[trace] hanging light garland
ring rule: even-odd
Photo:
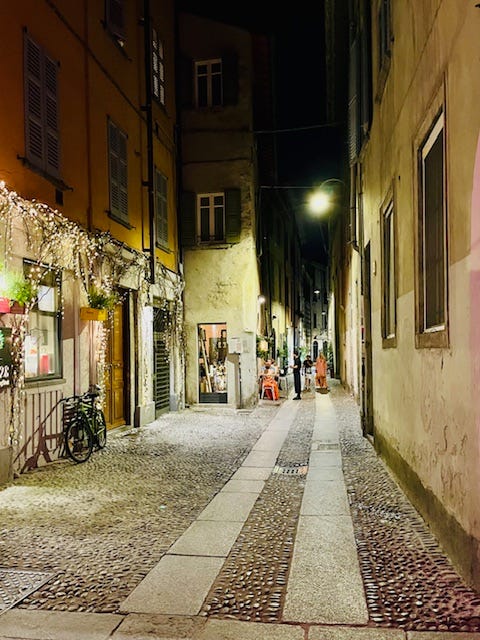
[[[23,231],[26,245],[36,262],[25,275],[25,282],[31,289],[32,295],[25,305],[25,314],[12,316],[12,358],[11,403],[9,437],[11,444],[17,444],[23,417],[25,376],[24,365],[24,344],[30,310],[36,301],[35,292],[47,271],[69,271],[75,280],[81,280],[87,293],[91,284],[102,288],[107,295],[114,295],[115,283],[128,276],[136,277],[140,291],[145,291],[144,297],[148,297],[149,260],[145,255],[118,241],[108,232],[89,233],[81,226],[45,204],[34,200],[28,201],[9,189],[2,180],[0,184],[0,245],[3,255],[3,264],[7,273],[12,269],[15,231]],[[96,350],[101,372],[105,370],[105,360],[108,341],[108,328],[102,325],[98,335]],[[59,307],[63,316],[63,301],[60,295]],[[101,387],[105,383],[102,374]]]

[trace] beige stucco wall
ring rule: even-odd
[[[394,39],[390,69],[381,101],[375,103],[371,136],[363,159],[365,227],[365,243],[371,243],[372,274],[373,397],[375,432],[389,448],[393,448],[418,478],[424,489],[438,499],[446,512],[473,540],[473,548],[480,539],[480,504],[478,500],[479,470],[478,366],[480,346],[475,326],[478,321],[479,293],[472,267],[472,221],[478,220],[479,209],[472,206],[472,195],[480,176],[474,174],[480,127],[480,84],[477,80],[476,66],[480,57],[480,10],[473,5],[447,0],[415,3],[392,3]],[[444,97],[447,144],[446,159],[448,239],[448,304],[449,348],[415,348],[415,304],[416,152],[419,142]],[[397,348],[383,348],[381,334],[381,261],[380,206],[393,184],[395,196],[398,301],[397,306]],[[428,516],[439,519],[439,511]],[[441,522],[432,523],[441,531]]]

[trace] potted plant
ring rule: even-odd
[[[29,278],[20,272],[3,272],[2,285],[0,288],[0,313],[25,313],[25,308],[32,305],[36,300],[38,293],[38,286]]]
[[[95,285],[90,285],[87,292],[88,301],[89,307],[81,307],[80,312],[80,318],[84,320],[105,321],[108,316],[108,312],[113,309],[117,301],[117,295],[114,293],[101,288]]]

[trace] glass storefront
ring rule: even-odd
[[[225,323],[220,324],[204,324],[198,325],[198,364],[199,398],[199,403],[227,403],[227,328]]]

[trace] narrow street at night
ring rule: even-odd
[[[262,400],[251,412],[202,407],[166,414],[144,428],[111,432],[106,449],[95,452],[88,462],[76,465],[64,460],[18,478],[1,492],[0,638],[35,640],[173,639],[196,640],[457,640],[480,638],[480,597],[464,584],[361,431],[357,405],[336,380],[330,380],[330,394],[303,392],[302,402]]]

